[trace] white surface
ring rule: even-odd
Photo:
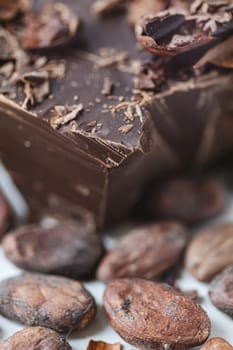
[[[74,350],[85,350],[88,344],[89,340],[93,339],[96,340],[100,340],[112,343],[115,342],[121,342],[126,350],[133,349],[133,347],[126,343],[107,325],[102,308],[102,297],[104,289],[104,285],[102,283],[94,281],[94,282],[85,283],[86,288],[92,293],[95,298],[98,305],[98,311],[96,319],[92,323],[86,330],[81,332],[78,334],[74,334],[69,337],[69,341]],[[216,336],[223,337],[233,345],[233,320],[219,311],[212,305],[208,299],[208,285],[203,283],[197,282],[192,276],[185,272],[184,272],[181,279],[179,281],[179,286],[186,290],[191,289],[197,289],[200,295],[203,299],[202,305],[207,311],[212,323],[212,331],[211,336]],[[6,260],[0,247],[0,280],[19,274],[21,271]],[[15,332],[23,328],[24,327],[5,318],[0,316],[0,325],[2,336],[3,338],[7,338]],[[233,222],[233,199],[229,205],[229,209],[217,222]],[[113,239],[109,238],[105,241],[108,246],[113,243]]]

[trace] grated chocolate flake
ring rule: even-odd
[[[50,121],[51,126],[55,129],[57,129],[66,124],[76,119],[80,113],[84,110],[83,104],[81,102],[80,104],[71,106],[55,106],[53,115]]]
[[[105,77],[104,80],[103,87],[101,93],[105,96],[110,96],[112,93],[114,87],[114,83],[109,77]]]
[[[122,126],[118,129],[121,133],[126,134],[132,130],[134,125],[132,124],[126,124]]]

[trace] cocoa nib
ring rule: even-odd
[[[136,33],[139,41],[144,48],[153,53],[164,56],[172,56],[191,51],[192,53],[198,50],[201,57],[209,48],[225,38],[233,32],[233,21],[232,12],[222,7],[218,7],[214,13],[207,9],[205,14],[201,13],[198,6],[195,7],[191,5],[190,10],[182,9],[180,11],[174,7],[158,13],[154,16],[150,15],[143,18],[136,26]]]
[[[89,277],[94,273],[96,266],[104,252],[103,246],[100,237],[96,234],[90,231],[87,226],[81,223],[72,221],[65,221],[57,224],[53,227],[46,229],[40,226],[26,226],[15,231],[7,235],[3,242],[3,249],[8,259],[21,268],[32,271],[57,274],[75,278],[80,278]]]
[[[71,348],[67,341],[59,334],[53,330],[47,328],[39,327],[29,327],[17,332],[10,337],[4,341],[0,343],[0,350],[43,350],[47,349],[52,350],[71,350]]]
[[[148,200],[147,209],[147,213],[152,217],[171,219],[180,221],[190,225],[199,223],[210,218],[215,216],[223,211],[226,206],[226,196],[223,187],[218,181],[212,180],[177,180],[179,179],[166,182],[157,187],[152,191]]]
[[[185,227],[175,222],[162,222],[157,224],[146,225],[140,228],[131,231],[123,237],[109,253],[104,257],[99,266],[97,272],[98,278],[106,282],[115,278],[124,277],[141,277],[151,279],[158,277],[163,272],[176,264],[179,260],[188,240],[188,233]]]
[[[11,218],[11,211],[9,206],[4,196],[0,193],[0,239],[5,233],[9,227]]]
[[[232,350],[233,348],[226,340],[222,338],[217,337],[209,340],[201,347],[201,350]]]
[[[211,287],[209,292],[209,296],[211,301],[218,309],[227,314],[233,319],[233,266],[232,264],[231,266],[227,268],[218,275],[215,278],[212,282]]]
[[[121,337],[134,346],[144,349],[185,349],[203,344],[210,334],[210,321],[206,313],[200,306],[168,286],[141,279],[118,279],[109,283],[104,294],[104,306],[107,317],[113,328],[119,333]]]
[[[42,9],[28,13],[25,17],[24,22],[25,22],[22,40],[22,45],[24,49],[40,49],[60,46],[68,42],[73,38],[77,31],[79,24],[79,19],[74,15],[69,7],[61,3],[58,2],[54,4],[46,4]]]
[[[96,312],[96,307],[94,299],[88,291],[77,281],[66,278],[54,276],[48,276],[40,274],[31,274],[27,273],[22,275],[4,280],[0,282],[0,314],[6,317],[20,322],[27,325],[37,325],[47,327],[62,332],[69,332],[75,330],[80,330],[86,327],[93,318]]]
[[[226,267],[233,264],[233,257],[232,253],[233,249],[233,224],[226,224],[220,226],[209,228],[202,231],[195,235],[188,248],[186,254],[186,260],[185,265],[187,270],[193,274],[196,278],[203,281],[207,281],[211,280],[214,276],[220,272]]]

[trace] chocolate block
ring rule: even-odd
[[[24,51],[22,33],[23,19],[6,25],[0,32],[0,36],[8,43],[1,52],[0,57],[1,80],[0,91],[5,95],[0,98],[0,155],[20,189],[24,193],[32,208],[38,211],[47,208],[64,213],[92,217],[98,227],[112,225],[127,216],[142,194],[145,186],[152,177],[162,172],[181,167],[197,166],[216,158],[233,148],[233,103],[231,98],[233,90],[233,75],[230,70],[226,72],[216,68],[199,75],[190,75],[184,79],[162,75],[166,82],[157,90],[146,90],[142,87],[135,89],[134,78],[141,82],[142,77],[139,70],[145,60],[154,63],[149,53],[139,51],[133,29],[128,22],[128,14],[122,12],[102,17],[92,13],[91,6],[95,1],[87,0],[80,2],[70,0],[62,1],[82,23],[78,28],[76,37],[68,38],[66,45],[48,48],[35,47],[30,51]],[[11,33],[6,40],[6,30]]]

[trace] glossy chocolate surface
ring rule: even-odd
[[[14,20],[15,25],[3,25],[11,32],[10,43],[14,48],[3,50],[0,57],[1,67],[6,63],[13,63],[14,74],[4,75],[12,66],[4,67],[4,74],[0,74],[0,90],[4,95],[0,100],[0,154],[16,182],[34,209],[38,210],[43,206],[57,211],[92,216],[98,227],[115,223],[127,215],[141,196],[145,186],[152,177],[164,171],[183,166],[201,165],[211,159],[215,159],[233,147],[233,103],[231,98],[233,90],[233,75],[230,70],[212,68],[208,71],[188,75],[185,79],[172,75],[163,74],[163,83],[158,90],[139,88],[134,81],[142,79],[140,71],[154,59],[150,54],[139,49],[134,32],[128,21],[128,14],[123,12],[99,16],[92,12],[93,0],[78,1],[62,1],[77,17],[79,22],[76,35],[64,45],[55,48],[24,51],[16,41],[17,51],[12,42],[12,37],[22,43],[21,32],[16,30],[23,24]],[[165,58],[158,69],[167,65]],[[174,62],[175,71],[179,70]],[[5,34],[3,29],[0,36]]]

